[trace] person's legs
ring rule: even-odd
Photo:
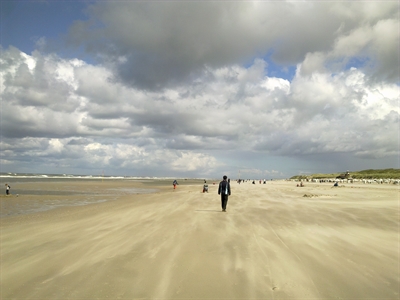
[[[225,211],[226,209],[226,207],[228,199],[228,195],[222,195],[221,193],[221,202],[222,210]]]

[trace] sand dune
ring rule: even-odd
[[[81,299],[85,298],[134,299],[379,299],[399,299],[399,188],[392,185],[375,185],[349,184],[342,188],[332,188],[330,184],[310,184],[300,188],[293,182],[276,181],[265,184],[233,183],[226,213],[222,212],[216,185],[209,184],[209,193],[201,193],[201,183],[181,184],[175,192],[171,186],[161,185],[157,193],[138,195],[120,195],[111,201],[83,206],[64,207],[45,212],[1,218],[1,299]],[[12,204],[24,205],[24,197],[1,198],[3,208],[11,209]],[[76,190],[94,187],[92,182],[73,185]],[[96,185],[96,191],[110,187],[111,182]],[[122,188],[133,183],[113,183],[115,188]],[[45,196],[30,197],[30,201],[41,201]],[[147,187],[137,182],[137,187]]]

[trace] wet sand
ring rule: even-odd
[[[399,279],[399,215],[400,191],[398,186],[384,185],[347,184],[333,189],[331,184],[310,183],[298,188],[294,182],[276,181],[253,185],[249,183],[239,184],[232,182],[232,195],[229,200],[226,212],[221,212],[217,186],[209,182],[209,193],[202,193],[202,182],[182,182],[175,191],[169,183],[113,182],[72,184],[75,195],[56,195],[61,198],[77,199],[88,193],[107,195],[110,189],[121,191],[131,188],[157,188],[157,192],[143,194],[115,193],[113,200],[80,206],[65,206],[47,211],[18,215],[11,214],[1,219],[1,299],[82,299],[86,298],[131,299],[356,299],[399,299]],[[13,210],[13,205],[24,205],[24,195],[0,198],[2,208]],[[32,195],[28,201],[39,201],[55,195]],[[26,189],[38,188],[37,184]]]

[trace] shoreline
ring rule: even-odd
[[[73,179],[61,179],[36,178],[21,182],[16,181],[11,184],[11,195],[0,195],[0,208],[1,206],[0,218],[6,218],[11,216],[28,214],[65,207],[91,205],[97,203],[112,201],[122,196],[139,194],[154,193],[165,187],[172,186],[172,181],[165,179],[141,179],[137,180],[113,179],[104,180],[98,179],[87,180]],[[197,180],[186,180],[181,182],[182,185],[202,184],[203,181]]]

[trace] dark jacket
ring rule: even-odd
[[[224,180],[219,183],[218,193],[219,195],[221,194],[225,194],[226,189],[228,193],[228,195],[232,195],[231,194],[230,184],[225,180]]]

